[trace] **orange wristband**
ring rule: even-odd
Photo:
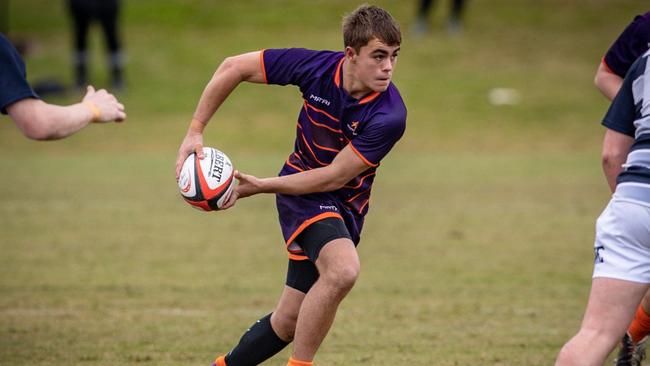
[[[90,122],[96,122],[100,121],[101,113],[99,109],[96,105],[95,103],[88,101],[84,101],[83,104],[85,106],[93,113],[93,118]]]

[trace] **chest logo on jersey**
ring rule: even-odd
[[[310,94],[309,99],[314,101],[315,102],[323,104],[327,106],[330,106],[330,101],[326,99],[316,95]]]
[[[356,130],[359,124],[359,121],[354,121],[346,125],[347,129],[351,131],[352,135],[356,136],[357,134]]]

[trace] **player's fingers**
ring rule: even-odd
[[[95,90],[93,86],[92,85],[88,85],[87,87],[87,91],[86,95],[91,95],[95,93]]]
[[[126,113],[122,111],[119,111],[116,118],[115,119],[116,122],[123,122],[126,118]]]
[[[203,152],[203,147],[201,143],[198,143],[194,145],[194,151],[199,159],[203,159],[205,156]]]

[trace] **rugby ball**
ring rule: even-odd
[[[204,159],[198,159],[195,153],[190,154],[183,163],[180,173],[178,183],[181,195],[189,204],[198,209],[208,211],[219,210],[229,198],[234,188],[235,179],[233,166],[227,155],[216,149],[207,147],[203,147]]]

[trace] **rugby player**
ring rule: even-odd
[[[299,112],[294,149],[285,162],[278,177],[260,178],[239,172],[234,173],[239,183],[224,207],[229,209],[239,199],[261,193],[275,193],[279,219],[289,257],[286,281],[275,310],[254,323],[230,352],[216,359],[215,366],[243,366],[260,364],[293,342],[293,350],[287,366],[312,365],[317,350],[331,327],[339,304],[356,282],[360,269],[359,257],[356,249],[369,205],[371,189],[379,164],[405,132],[406,107],[395,85],[391,82],[401,42],[400,26],[389,13],[379,7],[363,5],[343,19],[344,52],[299,49],[268,49],[226,58],[217,70],[203,92],[177,156],[176,169],[177,178],[183,161],[192,151],[202,158],[203,132],[209,120],[236,86],[242,82],[298,86],[303,98]]]

